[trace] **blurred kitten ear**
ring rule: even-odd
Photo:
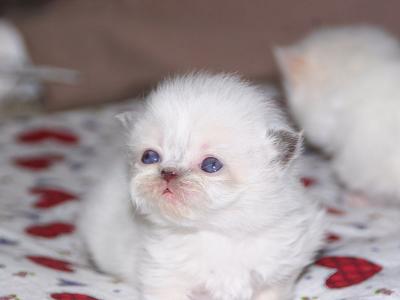
[[[302,74],[306,67],[306,61],[303,55],[294,49],[293,48],[275,47],[273,50],[273,52],[279,68],[285,75],[294,79]]]
[[[124,128],[128,130],[133,128],[138,119],[142,116],[145,110],[145,103],[141,99],[137,99],[132,105],[129,106],[130,110],[128,110],[124,112],[118,113],[115,117],[120,123]]]
[[[136,111],[128,111],[117,114],[115,117],[122,125],[125,129],[131,129],[133,126],[138,117],[139,113]]]
[[[287,130],[281,129],[274,129],[268,131],[268,137],[272,139],[273,144],[276,148],[277,152],[277,157],[273,160],[278,163],[284,167],[288,166],[291,162],[301,154],[303,141],[303,132],[298,133]]]

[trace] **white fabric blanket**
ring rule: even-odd
[[[96,111],[82,111],[2,122],[0,128],[0,299],[38,300],[51,299],[67,300],[102,299],[132,299],[132,290],[128,285],[105,274],[101,274],[92,269],[79,254],[80,244],[74,233],[74,223],[80,202],[85,201],[83,193],[91,188],[96,179],[96,170],[106,156],[111,155],[115,149],[116,128],[112,117],[121,107],[114,106]],[[311,195],[321,198],[328,209],[327,217],[331,222],[327,245],[316,262],[302,276],[296,289],[296,300],[337,299],[400,299],[400,212],[394,208],[348,207],[344,204],[342,193],[334,183],[325,163],[315,156],[308,155],[302,168],[302,181]]]

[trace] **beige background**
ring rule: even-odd
[[[314,28],[325,25],[364,23],[381,25],[396,33],[400,33],[400,2],[395,0],[346,0],[331,1],[311,0],[241,1],[223,0],[182,1],[86,0],[60,0],[51,2],[28,14],[18,14],[11,16],[24,35],[34,62],[80,70],[82,75],[80,83],[74,86],[55,84],[47,85],[46,103],[49,108],[69,107],[81,104],[115,100],[138,95],[167,75],[198,69],[218,71],[239,72],[248,78],[258,80],[276,77],[276,71],[271,52],[271,47],[292,42]]]

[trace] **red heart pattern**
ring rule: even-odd
[[[11,295],[0,296],[0,300],[19,300],[15,294],[11,294]]]
[[[75,230],[75,226],[71,224],[67,223],[57,222],[52,223],[37,225],[33,225],[26,228],[25,231],[28,234],[34,236],[46,238],[55,238],[59,236],[71,233]]]
[[[362,258],[354,257],[329,256],[318,259],[315,263],[316,265],[323,266],[328,268],[332,268],[338,270],[333,274],[326,279],[325,283],[328,288],[334,289],[343,288],[358,284],[363,282],[378,273],[382,270],[381,266]]]
[[[71,267],[72,264],[69,262],[44,256],[26,256],[26,258],[35,263],[42,266],[52,269],[64,272],[74,272],[74,271]]]
[[[337,241],[341,240],[340,236],[334,233],[327,233],[326,238],[325,236],[325,240],[329,243],[333,243]]]
[[[98,299],[84,294],[74,293],[53,293],[50,295],[52,299],[59,300],[100,300]]]
[[[316,184],[316,180],[314,178],[308,177],[301,177],[300,180],[304,187],[310,187]]]
[[[340,216],[343,215],[345,215],[345,212],[344,211],[334,207],[326,207],[326,211],[328,214]]]
[[[30,189],[30,193],[36,195],[40,195],[40,197],[35,203],[33,207],[43,209],[51,208],[58,205],[68,201],[78,200],[78,197],[72,193],[67,191],[55,188],[45,187],[38,187]]]
[[[37,129],[30,130],[22,133],[17,136],[17,141],[30,144],[39,143],[49,140],[57,142],[64,144],[68,144],[73,145],[78,143],[79,139],[76,135],[69,131],[65,129],[61,129],[39,128],[35,128]]]
[[[33,171],[41,171],[50,167],[57,162],[61,161],[65,158],[61,155],[57,154],[43,154],[41,155],[27,156],[15,158],[13,162],[16,166]]]

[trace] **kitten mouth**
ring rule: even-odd
[[[173,193],[169,188],[165,188],[165,189],[162,194],[163,195],[172,195]]]
[[[168,188],[165,188],[163,192],[162,193],[162,197],[169,202],[174,203],[175,203],[179,200],[176,198],[176,194]]]

